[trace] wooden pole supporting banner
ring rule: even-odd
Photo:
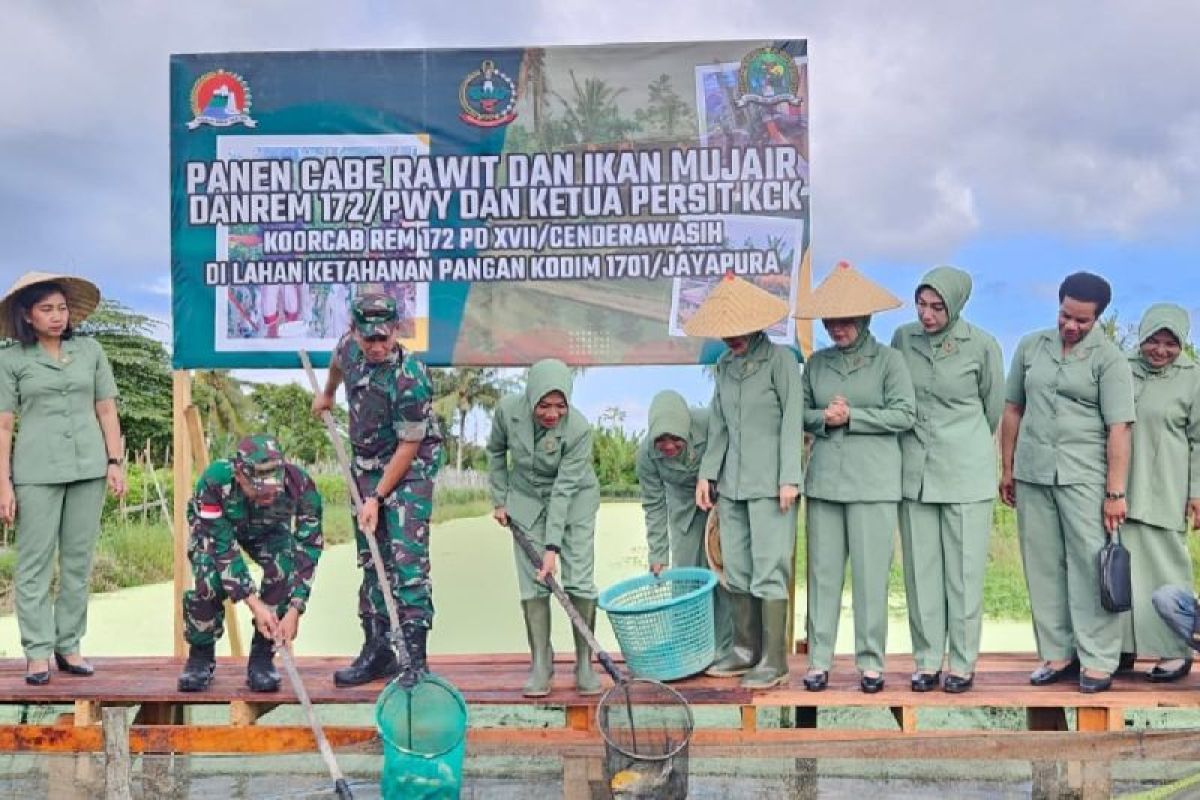
[[[174,630],[174,655],[181,658],[186,654],[182,615],[182,599],[188,577],[186,508],[189,498],[188,490],[192,475],[191,450],[187,432],[185,410],[191,403],[191,375],[185,370],[174,370],[173,375],[173,449],[175,458],[173,464],[173,542],[174,546],[173,581],[174,585],[172,615]]]
[[[198,407],[189,403],[184,412],[191,456],[196,473],[201,473],[210,465],[210,456],[203,432],[202,418]],[[245,652],[235,604],[226,599],[224,603],[225,616],[227,623],[225,627],[229,635],[230,651],[234,657],[243,657]]]

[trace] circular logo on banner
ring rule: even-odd
[[[460,85],[459,98],[462,111],[460,119],[469,124],[481,127],[494,127],[508,124],[516,117],[515,106],[517,99],[516,84],[490,60],[483,60],[479,69],[469,74]]]
[[[802,101],[797,95],[799,88],[799,71],[794,60],[789,54],[771,47],[764,47],[753,51],[742,59],[738,74],[739,96],[736,101],[737,106],[745,106],[748,102],[772,106],[783,102],[798,106]]]
[[[203,125],[226,127],[239,124],[255,128],[256,122],[250,117],[251,95],[247,82],[239,75],[222,70],[216,70],[203,75],[194,83],[191,94],[191,108],[194,118],[186,125],[191,130]]]

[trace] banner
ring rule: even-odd
[[[577,365],[697,363],[715,359],[721,345],[683,336],[682,326],[725,272],[741,275],[794,305],[796,292],[808,290],[809,208],[808,76],[805,40],[585,46],[536,49],[243,53],[175,55],[170,60],[173,327],[175,368],[294,367],[303,348],[320,364],[349,325],[349,302],[360,291],[383,291],[395,296],[402,311],[403,342],[433,365],[524,365],[551,355]],[[789,318],[768,331],[777,342],[796,344],[795,322]]]

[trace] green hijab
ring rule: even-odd
[[[1139,351],[1138,356],[1143,367],[1149,372],[1160,372],[1174,365],[1174,362],[1159,370],[1153,369],[1140,351],[1140,346],[1159,331],[1164,329],[1171,333],[1179,342],[1181,346],[1187,345],[1190,326],[1188,312],[1179,305],[1168,303],[1158,303],[1149,307],[1144,314],[1139,325],[1138,334]],[[1181,351],[1180,358],[1185,357]]]
[[[938,349],[957,323],[972,291],[972,279],[967,272],[948,266],[939,266],[928,272],[921,280],[917,288],[917,294],[923,287],[928,287],[938,294],[946,305],[948,314],[947,324],[939,330],[928,335],[933,349]]]
[[[664,390],[655,395],[650,404],[647,437],[652,444],[661,436],[668,435],[689,441],[691,428],[691,414],[685,398],[674,390]]]
[[[573,377],[569,367],[560,360],[551,358],[538,361],[530,367],[526,382],[526,397],[531,409],[544,397],[551,392],[556,391],[561,392],[569,405],[573,386]]]

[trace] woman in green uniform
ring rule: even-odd
[[[1160,659],[1145,676],[1152,682],[1170,682],[1188,675],[1192,664],[1191,648],[1168,627],[1147,599],[1162,585],[1190,587],[1193,581],[1192,563],[1185,538],[1189,523],[1200,528],[1200,369],[1182,347],[1187,343],[1190,323],[1187,311],[1178,305],[1163,303],[1151,306],[1143,316],[1138,330],[1139,348],[1129,359],[1133,376],[1137,421],[1133,428],[1132,449],[1128,491],[1129,510],[1120,538],[1131,554],[1133,609],[1124,619],[1124,652]]]
[[[16,611],[27,664],[26,682],[37,686],[49,682],[51,654],[62,673],[91,676],[93,669],[78,652],[86,627],[89,579],[106,486],[119,496],[125,490],[120,429],[116,405],[117,387],[102,348],[93,338],[73,338],[74,329],[99,303],[99,290],[87,280],[63,275],[27,273],[0,299],[0,336],[15,340],[0,350],[0,520],[17,523]],[[57,595],[51,600],[50,586],[57,562],[59,577]],[[14,426],[19,417],[20,426],[14,442]]]
[[[809,671],[803,680],[807,689],[818,692],[826,687],[833,659],[847,556],[851,563],[856,659],[862,691],[872,693],[882,690],[887,631],[887,591],[901,491],[901,453],[898,434],[912,427],[916,415],[911,377],[900,353],[879,343],[869,331],[870,314],[898,307],[901,301],[842,261],[815,291],[797,305],[800,319],[821,319],[834,345],[813,353],[804,374],[804,426],[814,437],[805,490],[807,495]]]
[[[728,348],[716,362],[707,446],[696,487],[696,503],[704,512],[713,509],[713,488],[717,491],[721,549],[733,616],[733,649],[709,668],[710,676],[742,676],[741,686],[760,690],[785,682],[788,673],[789,587],[794,581],[794,558],[802,447],[800,370],[794,351],[771,342],[763,331],[788,315],[787,303],[745,280],[730,275],[719,282],[684,326],[687,335],[721,338]]]
[[[1016,509],[1019,536],[1039,655],[1043,662],[1030,676],[1032,685],[1045,685],[1078,675],[1080,692],[1090,693],[1108,690],[1119,659],[1122,629],[1119,615],[1106,611],[1101,605],[1097,556],[1109,535],[1125,521],[1126,485],[1130,451],[1130,424],[1134,419],[1133,385],[1128,360],[1096,324],[1111,299],[1111,287],[1102,277],[1081,271],[1068,276],[1059,287],[1058,327],[1029,334],[1020,341],[1009,370],[1001,432],[1001,500]]]
[[[891,343],[904,357],[915,388],[917,416],[913,429],[901,433],[903,499],[899,515],[909,621],[917,672],[911,677],[911,690],[923,692],[935,689],[949,648],[949,670],[942,687],[953,694],[971,689],[980,642],[984,576],[997,480],[995,433],[1004,407],[1004,373],[1001,349],[995,338],[960,317],[972,290],[971,276],[960,270],[943,265],[924,275],[915,293],[918,321],[899,327]]]
[[[593,578],[595,518],[599,508],[599,490],[592,459],[592,428],[581,412],[570,406],[573,377],[568,366],[556,359],[541,360],[529,369],[525,392],[504,397],[496,409],[487,446],[490,484],[496,522],[504,526],[515,524],[544,555],[540,569],[534,569],[524,551],[513,544],[523,612],[532,659],[530,676],[523,688],[524,696],[535,697],[549,695],[553,670],[549,590],[542,581],[562,564],[561,585],[590,628],[594,626],[597,591]],[[583,636],[575,631],[575,689],[581,694],[598,694],[602,688],[591,666],[591,652]]]

